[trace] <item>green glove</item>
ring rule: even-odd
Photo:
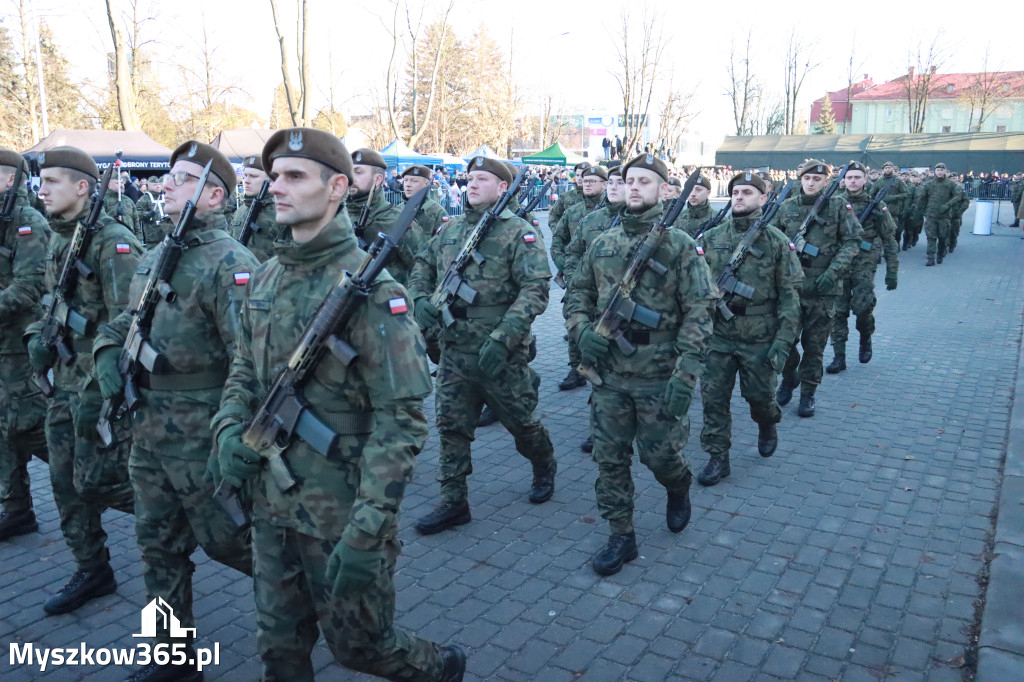
[[[774,341],[766,352],[765,362],[777,373],[781,372],[784,367],[793,344],[782,341]]]
[[[355,549],[348,545],[344,540],[340,540],[337,544],[329,557],[326,572],[326,577],[333,585],[333,594],[339,597],[346,594],[362,590],[370,586],[381,574],[383,558],[380,551]]]
[[[669,378],[664,397],[665,408],[668,413],[676,418],[680,418],[688,412],[692,399],[693,389],[684,382],[680,377],[674,375]]]
[[[74,420],[75,434],[80,439],[94,441],[98,439],[98,434],[96,428],[99,417],[102,401],[102,397],[93,390],[87,390],[82,393],[77,413]]]
[[[423,297],[414,302],[414,318],[421,329],[427,329],[435,325],[440,318],[440,314],[436,307],[430,302],[429,297]]]
[[[898,278],[896,273],[887,273],[885,276],[885,281],[887,290],[891,291],[897,289]]]
[[[507,347],[503,343],[492,338],[488,338],[484,343],[479,352],[478,365],[483,374],[489,378],[495,378],[501,371],[507,362],[509,354]]]
[[[112,346],[101,349],[95,356],[95,369],[98,380],[101,395],[107,400],[123,393],[125,382],[117,367],[121,349],[117,347]]]
[[[261,467],[261,459],[259,454],[247,447],[242,441],[241,435],[243,428],[242,424],[234,424],[225,428],[218,436],[218,458],[220,471],[224,481],[236,488],[240,488],[243,482],[255,476]]]
[[[34,370],[38,372],[43,372],[52,367],[56,359],[56,353],[42,344],[40,334],[34,334],[28,341],[27,347],[30,363]]]
[[[828,295],[834,293],[837,279],[835,271],[831,269],[826,269],[823,273],[816,278],[815,282],[817,290],[819,294]]]
[[[204,481],[212,484],[215,486],[219,485],[222,479],[219,462],[218,455],[217,453],[212,453],[207,460],[205,472],[203,477]]]
[[[584,327],[580,334],[577,342],[581,355],[586,363],[593,364],[608,354],[610,347],[610,340],[604,337],[595,332],[592,325],[588,323]]]

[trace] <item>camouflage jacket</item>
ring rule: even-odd
[[[956,192],[953,205],[950,211],[952,220],[961,222],[963,213],[970,207],[970,199],[966,189],[960,182],[955,182],[956,188]]]
[[[197,217],[185,237],[187,247],[182,253],[171,280],[176,296],[173,302],[160,301],[156,306],[148,340],[153,349],[166,359],[171,369],[164,374],[181,375],[205,373],[222,374],[219,385],[191,390],[140,388],[141,404],[133,416],[134,441],[153,451],[184,459],[205,459],[211,454],[212,438],[209,421],[218,408],[227,367],[236,351],[235,343],[245,286],[259,263],[253,255],[226,232],[227,224],[222,212],[218,211]],[[130,308],[99,328],[93,346],[94,354],[104,348],[123,346],[147,282],[164,248],[162,244],[143,255],[130,285]]]
[[[843,198],[834,195],[819,212],[816,220],[812,221],[804,237],[805,241],[820,249],[818,256],[799,255],[804,274],[804,295],[839,295],[842,291],[842,281],[856,254],[861,240],[862,230],[851,205]],[[808,196],[802,192],[783,202],[776,214],[775,224],[784,232],[791,241],[795,241],[801,225],[819,195]],[[827,268],[835,271],[837,284],[834,290],[822,292],[807,289]]]
[[[884,201],[894,219],[898,218],[902,215],[909,200],[912,200],[913,194],[913,189],[896,176],[895,181],[884,197]],[[890,179],[883,175],[870,186],[869,192],[869,196],[873,198],[886,184]]]
[[[558,222],[569,207],[582,200],[583,197],[582,193],[575,184],[572,184],[564,193],[560,195],[555,203],[550,210],[549,215],[549,226],[557,225]]]
[[[673,227],[682,230],[692,237],[696,239],[703,224],[712,218],[714,214],[709,201],[705,202],[695,207],[688,204],[674,223]]]
[[[551,226],[552,236],[551,257],[559,271],[565,272],[566,248],[577,231],[582,220],[606,200],[603,193],[594,197],[587,197],[581,194],[582,200],[568,207],[556,225]]]
[[[886,261],[886,269],[889,274],[898,274],[899,264],[898,260],[899,246],[895,238],[896,225],[885,201],[881,201],[876,207],[874,211],[862,224],[862,234],[859,248],[850,269],[867,268],[874,271],[883,253]],[[855,214],[859,216],[871,201],[871,195],[866,191],[862,191],[856,195],[851,195],[848,191],[844,195],[847,201],[853,206]]]
[[[247,247],[260,263],[264,262],[274,255],[273,244],[279,238],[284,226],[277,225],[274,197],[268,193],[259,214]],[[242,204],[235,211],[230,221],[229,232],[234,239],[239,239],[246,217],[255,197],[245,196]]]
[[[17,193],[14,212],[9,222],[0,224],[0,277],[0,355],[22,354],[26,352],[22,338],[25,328],[37,318],[36,307],[45,290],[44,275],[47,247],[52,232],[45,218],[30,206],[27,189],[23,186]]]
[[[928,218],[948,218],[951,211],[957,201],[957,189],[955,184],[948,176],[942,179],[936,178],[921,183],[920,195],[915,197],[917,212]]]
[[[94,330],[120,314],[128,305],[129,286],[143,252],[142,245],[128,228],[102,212],[97,228],[82,256],[82,262],[94,272],[93,279],[79,278],[67,306],[88,320],[90,329]],[[90,351],[95,331],[84,337],[72,330],[70,334],[76,359],[68,366],[58,361],[54,368],[54,385],[70,392],[82,392],[93,379],[93,357]],[[45,268],[46,291],[51,294],[56,286],[77,224],[88,217],[89,208],[88,203],[82,213],[70,220],[54,218],[49,221],[53,232],[48,245]],[[42,319],[28,327],[25,337],[39,333],[42,324]]]
[[[506,208],[481,241],[477,250],[486,260],[481,264],[471,261],[463,273],[465,283],[477,291],[473,307],[493,307],[496,313],[483,317],[460,317],[440,334],[444,345],[464,352],[477,352],[488,337],[501,341],[511,350],[529,344],[532,321],[545,310],[548,305],[550,269],[541,234]],[[414,301],[430,296],[460,251],[468,236],[489,206],[480,208],[468,207],[466,213],[447,223],[419,254],[409,285],[409,292]],[[456,312],[466,310],[460,298],[452,305]]]
[[[401,213],[401,209],[389,203],[381,189],[373,193],[367,222],[362,231],[358,230],[358,222],[361,216],[365,201],[347,200],[346,207],[351,225],[355,226],[357,239],[363,239],[367,245],[372,244],[379,232],[387,233]],[[423,246],[427,238],[419,224],[414,220],[398,247],[389,258],[387,270],[394,279],[404,285],[408,284],[410,274],[415,264],[416,255]]]
[[[347,368],[329,353],[320,360],[302,391],[314,414],[323,420],[348,414],[369,414],[373,430],[339,436],[337,445],[326,458],[297,437],[283,454],[298,486],[282,494],[265,467],[257,476],[254,495],[255,517],[320,539],[335,541],[340,537],[356,548],[372,549],[395,532],[399,507],[414,470],[414,457],[425,444],[428,428],[421,401],[432,390],[423,339],[415,323],[405,289],[383,272],[341,335],[359,354]],[[356,272],[364,258],[346,214],[342,212],[313,239],[301,244],[284,238],[275,244],[275,258],[259,266],[250,281],[241,319],[238,347],[213,425],[215,435],[227,426],[250,419],[290,357],[315,312],[346,270]]]
[[[565,271],[567,282],[574,275],[578,268],[580,261],[594,239],[619,221],[619,211],[624,203],[607,204],[603,207],[595,210],[585,216],[579,226],[566,249]]]
[[[127,195],[123,194],[118,199],[118,192],[109,189],[104,196],[104,210],[109,216],[129,228],[139,240],[142,240],[142,234],[138,212],[136,206]]]
[[[608,353],[595,369],[603,376],[614,375],[623,379],[666,379],[674,373],[692,388],[703,371],[706,349],[712,330],[709,306],[714,286],[706,263],[692,238],[680,230],[668,229],[651,257],[669,270],[662,276],[646,267],[631,295],[635,302],[661,314],[657,331],[667,332],[668,340],[637,345],[634,355],[625,356],[613,342]],[[563,312],[568,332],[577,339],[584,323],[597,321],[622,278],[639,243],[663,213],[661,202],[640,215],[633,215],[624,207],[619,211],[620,224],[597,235],[583,257],[565,295]],[[641,335],[651,330],[636,322],[630,322],[627,329]]]
[[[757,306],[767,306],[775,310],[754,314],[737,314],[729,320],[714,312],[714,334],[710,348],[715,349],[716,339],[745,343],[769,343],[776,341],[792,343],[796,336],[801,316],[799,293],[804,274],[789,239],[779,229],[769,225],[760,234],[738,269],[737,277],[755,289],[752,299],[734,298],[732,308],[738,313]],[[697,243],[702,247],[714,281],[721,275],[739,243],[753,222],[761,217],[763,211],[759,208],[748,216],[728,218],[719,225],[707,231]]]
[[[140,198],[136,204],[143,244],[147,248],[151,248],[161,241],[163,234],[157,227],[161,219],[160,211],[155,200],[150,193],[146,192]]]
[[[512,196],[507,206],[508,209],[513,213],[518,215],[518,213],[522,207],[517,197]],[[539,222],[532,211],[520,216],[534,227],[539,227]]]
[[[421,229],[424,236],[424,241],[435,234],[443,224],[447,223],[450,219],[449,215],[442,206],[435,201],[428,198],[423,204],[415,217],[416,222]]]
[[[1014,203],[1019,203],[1024,195],[1024,180],[1018,180],[1012,182],[1010,194],[1011,202]]]

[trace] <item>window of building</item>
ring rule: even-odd
[[[951,126],[946,125],[941,127],[941,132],[944,133],[950,133],[951,131]]]
[[[947,84],[946,88],[946,92],[951,94],[954,90],[954,85],[952,84]]]
[[[1007,131],[1007,126],[1005,125],[997,125],[995,128],[995,132],[1003,133]]]
[[[893,119],[893,108],[892,110],[891,108],[886,110],[886,122],[891,122]]]

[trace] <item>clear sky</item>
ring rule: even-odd
[[[639,17],[645,10],[658,12],[669,40],[664,74],[697,88],[696,107],[701,113],[693,126],[709,136],[732,133],[731,106],[725,91],[730,40],[742,44],[750,26],[755,26],[752,51],[758,73],[768,89],[781,92],[786,40],[794,27],[805,40],[815,42],[814,61],[821,64],[808,75],[801,92],[801,110],[804,117],[812,100],[846,85],[847,64],[854,44],[856,72],[869,74],[878,83],[905,74],[909,52],[923,42],[925,50],[939,31],[945,51],[942,72],[981,71],[986,46],[991,46],[990,70],[1023,70],[1024,58],[1018,50],[1021,12],[1017,2],[996,2],[981,6],[935,0],[927,2],[801,3],[746,2],[635,2],[628,5],[602,2],[455,0],[453,26],[464,37],[480,26],[512,52],[517,78],[535,102],[541,91],[554,91],[570,109],[617,110],[622,104],[612,72],[617,68],[613,34],[621,8],[627,7]],[[143,26],[143,36],[160,58],[163,78],[172,73],[176,61],[196,60],[204,19],[222,79],[240,87],[240,102],[263,114],[268,111],[272,90],[280,80],[279,54],[268,0],[178,0],[172,3],[138,0],[140,11],[153,18]],[[309,0],[315,103],[326,103],[329,83],[328,55],[333,60],[335,103],[348,114],[365,112],[377,93],[382,93],[391,40],[387,30],[393,5],[387,0]],[[101,83],[105,77],[105,54],[112,49],[103,1],[34,0],[65,52],[75,62],[75,74]],[[278,0],[294,47],[296,0]],[[427,16],[437,12],[443,0],[425,0]],[[13,13],[15,0],[1,0],[0,13]],[[128,8],[129,0],[111,0],[116,7]],[[424,0],[409,0],[418,8]]]

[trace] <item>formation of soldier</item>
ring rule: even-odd
[[[387,163],[372,149],[349,150],[329,133],[298,127],[274,133],[260,155],[243,159],[244,203],[231,208],[237,177],[227,157],[209,145],[190,140],[173,151],[170,174],[146,187],[131,212],[122,204],[120,178],[112,178],[99,205],[101,173],[89,155],[69,146],[40,154],[41,198],[49,220],[31,207],[23,157],[0,149],[0,191],[10,212],[0,215],[0,540],[37,531],[26,465],[33,454],[48,462],[53,493],[76,572],[42,607],[50,614],[65,614],[117,589],[100,515],[108,507],[134,514],[148,599],[164,599],[186,629],[194,625],[191,556],[196,548],[254,580],[258,642],[265,680],[312,680],[311,650],[321,632],[338,662],[353,669],[395,680],[462,680],[467,657],[459,647],[430,642],[394,626],[398,512],[428,431],[422,400],[435,390],[440,503],[413,525],[423,535],[443,532],[471,522],[469,492],[474,434],[485,405],[514,437],[516,449],[530,463],[529,504],[545,504],[556,491],[556,450],[539,416],[533,321],[548,308],[552,272],[538,223],[514,201],[515,167],[480,156],[469,163],[465,213],[453,219],[421,192],[430,186],[431,170],[413,165],[401,175],[407,211],[388,203],[383,194]],[[569,350],[569,370],[562,391],[592,385],[590,436],[583,445],[597,465],[596,504],[609,525],[609,540],[591,561],[594,572],[611,576],[638,556],[630,465],[634,447],[664,489],[666,527],[679,534],[690,522],[689,406],[699,381],[705,415],[699,444],[709,457],[696,480],[711,487],[730,475],[731,399],[737,377],[758,431],[757,452],[767,458],[777,450],[782,409],[800,388],[799,416],[812,418],[829,336],[836,351],[828,373],[844,371],[849,312],[855,315],[862,363],[871,361],[875,270],[885,257],[887,290],[897,289],[899,235],[915,234],[911,216],[922,215],[930,266],[954,251],[964,193],[937,164],[934,178],[911,190],[888,163],[872,185],[864,165],[846,165],[841,195],[831,166],[808,159],[785,190],[764,173],[740,172],[728,181],[729,205],[716,213],[709,204],[712,179],[695,173],[684,186],[655,155],[642,153],[626,163],[574,168],[578,188],[562,194],[549,217]],[[290,395],[286,437],[262,444],[250,431],[280,378],[302,369],[304,379]],[[379,257],[387,270],[361,288],[343,328],[316,328],[325,308]],[[152,662],[128,678],[135,681],[202,680],[196,665]],[[189,651],[193,642],[159,628],[156,641]],[[314,341],[323,351],[306,359],[295,350]],[[427,354],[439,365],[432,383]]]

